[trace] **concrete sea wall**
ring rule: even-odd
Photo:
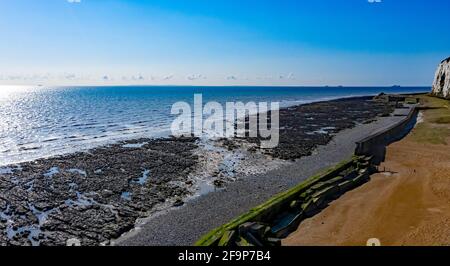
[[[373,163],[378,164],[383,161],[386,151],[386,147],[391,143],[399,140],[408,134],[410,130],[415,126],[418,110],[416,106],[412,106],[409,110],[407,114],[402,120],[395,124],[389,127],[371,134],[367,137],[357,142],[356,143],[355,155],[360,156],[373,156]]]
[[[334,200],[344,193],[357,187],[368,181],[371,173],[375,172],[375,166],[384,159],[386,146],[391,143],[402,138],[409,132],[416,122],[417,112],[416,105],[411,105],[402,113],[405,117],[393,125],[380,131],[374,133],[356,143],[355,155],[350,159],[339,164],[317,175],[311,177],[293,188],[274,197],[261,205],[254,208],[226,224],[211,231],[194,244],[198,246],[274,246],[281,245],[281,239],[296,229],[302,220],[312,216],[327,206],[329,202]]]
[[[325,206],[330,201],[351,189],[360,185],[368,180],[371,171],[370,164],[371,158],[354,156],[353,158],[349,159],[326,171],[310,178],[291,189],[274,197],[261,205],[254,208],[241,216],[222,226],[213,230],[198,241],[195,245],[202,246],[261,246],[280,245],[281,239],[294,230],[303,219],[313,215]]]

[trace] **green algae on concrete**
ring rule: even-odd
[[[196,246],[210,246],[218,243],[226,231],[234,230],[238,228],[238,226],[246,222],[253,221],[259,221],[263,218],[277,212],[283,205],[288,204],[297,198],[302,193],[308,189],[313,185],[323,180],[327,180],[334,177],[344,170],[353,165],[357,161],[361,158],[355,156],[350,159],[344,161],[328,169],[321,173],[311,177],[293,188],[277,195],[260,205],[252,209],[246,213],[238,217],[230,222],[211,231],[195,243]]]

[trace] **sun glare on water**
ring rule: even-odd
[[[21,93],[29,91],[36,87],[30,86],[12,85],[0,85],[0,99],[8,98],[10,95],[14,94]]]

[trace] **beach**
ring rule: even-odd
[[[411,133],[403,139],[388,146],[386,154],[386,160],[379,166],[380,172],[372,175],[368,183],[347,193],[338,199],[330,203],[328,207],[314,217],[309,218],[302,222],[298,229],[283,241],[283,245],[315,245],[364,246],[369,239],[377,238],[382,246],[428,246],[449,245],[450,211],[449,207],[450,191],[449,175],[450,165],[450,155],[448,151],[448,145],[450,138],[448,120],[450,113],[448,109],[448,101],[430,97],[422,96],[422,101],[425,107],[420,113],[418,123]]]
[[[179,246],[191,245],[206,233],[257,206],[277,194],[287,190],[310,177],[310,176],[330,167],[352,156],[356,145],[355,142],[365,137],[371,132],[381,129],[398,122],[402,117],[382,117],[369,124],[361,124],[350,129],[344,130],[336,134],[329,144],[319,146],[312,155],[303,157],[288,165],[267,172],[263,174],[248,176],[231,183],[223,190],[205,195],[189,202],[186,206],[161,213],[146,220],[144,224],[138,225],[137,229],[114,242],[117,245],[159,245],[168,246],[175,245]]]
[[[259,140],[250,139],[207,141],[196,138],[181,138],[137,139],[99,147],[91,150],[1,167],[0,178],[0,202],[2,234],[0,240],[1,245],[64,245],[72,243],[83,245],[191,245],[205,233],[266,200],[272,196],[295,185],[313,174],[350,157],[353,153],[356,141],[379,129],[384,128],[398,121],[401,117],[391,115],[394,110],[391,104],[373,102],[370,97],[359,97],[307,104],[285,108],[280,111],[280,146],[270,150],[260,150],[253,145]]]
[[[83,151],[0,167],[0,214],[2,234],[0,238],[1,245],[65,245],[69,242],[82,245],[191,245],[207,232],[256,206],[275,195],[296,185],[309,177],[354,155],[355,143],[373,132],[383,129],[400,121],[404,117],[398,115],[393,103],[373,101],[371,97],[348,97],[334,100],[317,102],[288,107],[280,109],[280,144],[272,149],[259,149],[259,138],[210,139],[191,137],[177,138],[171,137],[153,138],[142,138],[118,142]]]
[[[168,263],[253,263],[290,264],[290,260],[366,261],[364,253],[372,260],[396,253],[369,247],[367,251],[343,252],[341,246],[371,246],[450,245],[450,45],[450,1],[390,1],[386,0],[320,1],[156,1],[113,0],[109,1],[70,0],[0,1],[0,28],[4,42],[0,43],[0,248],[26,247],[43,257],[53,248],[95,250],[95,258],[115,260],[162,261]],[[405,258],[431,260],[422,250],[405,253]],[[317,252],[304,246],[337,246],[337,257],[328,247]],[[6,254],[15,259],[29,258],[36,261],[36,256]],[[99,249],[112,251],[113,255],[99,254]],[[68,255],[68,260],[87,257]]]

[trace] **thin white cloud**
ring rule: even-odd
[[[67,2],[73,4],[77,4],[81,3],[81,0],[67,0]]]
[[[194,81],[192,80],[206,79],[206,76],[204,76],[201,74],[191,74],[193,75],[188,75],[186,78],[189,80]]]
[[[381,3],[382,3],[382,0],[368,0],[368,3],[372,4]]]
[[[287,78],[291,80],[295,79],[295,77],[293,73],[291,72],[290,72],[287,77]]]
[[[171,75],[167,75],[169,76],[166,76],[162,79],[165,80],[169,80],[173,78],[175,76]]]
[[[140,74],[136,76],[132,76],[131,79],[136,81],[139,80],[145,80],[145,78]]]
[[[67,74],[65,77],[65,79],[72,80],[76,79],[76,75],[74,74]]]

